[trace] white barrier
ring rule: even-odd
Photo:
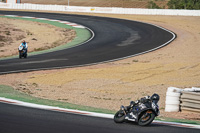
[[[165,110],[167,112],[177,112],[181,109],[179,108],[180,102],[180,95],[181,89],[173,87],[169,87],[166,94]]]
[[[74,6],[56,5],[48,5],[34,4],[30,4],[26,3],[22,4],[2,3],[0,3],[0,8],[7,9],[23,9],[36,10],[40,10],[59,11],[64,11],[75,12],[79,12],[98,13],[102,13],[121,14],[128,14],[147,15],[171,15],[190,16],[200,16],[200,10],[185,10],[167,9],[146,9],[132,8],[128,8],[102,7],[88,7]]]
[[[200,88],[194,88],[196,87],[190,88],[181,89],[173,87],[169,87],[166,94],[165,109],[166,112],[179,112],[181,110],[180,107],[182,101],[182,105],[183,104],[183,100],[181,99],[192,99],[190,98],[189,98],[181,96],[182,93],[183,95],[185,91],[185,93],[192,92],[200,92]],[[184,107],[183,105],[181,106]]]

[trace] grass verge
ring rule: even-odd
[[[156,120],[168,122],[173,122],[180,123],[189,124],[200,125],[200,121],[196,121],[184,119],[178,119],[163,117],[157,117]]]
[[[0,85],[0,97],[4,97],[5,98],[17,100],[25,102],[38,104],[42,105],[46,105],[51,106],[63,108],[72,109],[86,111],[102,113],[112,114],[116,111],[114,111],[103,109],[95,108],[91,107],[78,105],[65,102],[50,100],[38,98],[31,96],[27,94],[25,94],[13,89],[12,87],[3,85]]]

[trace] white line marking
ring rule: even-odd
[[[35,17],[23,16],[21,17],[23,18],[27,18],[36,19]]]
[[[58,22],[61,20],[54,20],[50,19],[49,21]]]
[[[61,23],[65,23],[63,24],[69,23],[71,22],[65,21],[58,21]]]
[[[72,25],[79,25],[75,23],[70,23],[66,25],[74,26]]]
[[[74,26],[72,27],[79,28],[86,28],[83,26],[79,25],[78,26]]]
[[[44,20],[48,20],[51,21],[49,19],[45,18],[37,18],[35,19]]]

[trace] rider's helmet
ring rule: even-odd
[[[153,101],[157,103],[159,101],[160,97],[158,94],[154,93],[151,97],[151,101]]]
[[[26,43],[24,39],[22,42],[24,45]]]
[[[140,101],[142,103],[146,103],[147,101],[148,100],[144,97],[145,98],[141,98]]]

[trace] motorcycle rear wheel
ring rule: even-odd
[[[125,120],[125,115],[122,110],[120,110],[114,115],[114,119],[115,123],[123,123]]]
[[[19,53],[19,57],[21,60],[22,56],[21,53]]]
[[[138,125],[142,126],[146,126],[150,124],[151,124],[155,117],[156,116],[155,113],[150,110],[148,110],[144,112],[140,115],[138,122]]]
[[[24,58],[27,58],[27,54],[26,55],[25,53]]]

